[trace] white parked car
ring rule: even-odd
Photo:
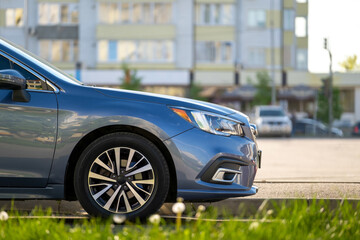
[[[257,106],[255,109],[255,121],[258,128],[258,132],[260,136],[283,136],[290,137],[292,132],[292,123],[289,117],[285,113],[282,107],[278,106]]]

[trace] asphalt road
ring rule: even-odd
[[[259,138],[259,146],[263,150],[262,167],[258,172],[255,181],[255,185],[259,186],[259,192],[254,196],[243,198],[234,198],[218,202],[210,205],[219,206],[227,206],[233,208],[242,204],[258,206],[265,199],[287,199],[304,198],[339,199],[345,198],[350,199],[360,200],[360,139],[315,139]],[[35,206],[40,205],[44,208],[50,207],[56,212],[67,215],[81,215],[85,214],[78,202],[38,200],[28,200],[26,201],[15,201],[15,208],[22,211],[31,211]],[[0,208],[5,209],[10,209],[11,205],[11,201],[0,201]],[[169,205],[163,205],[162,212],[166,214],[171,214]]]

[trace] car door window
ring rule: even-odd
[[[13,69],[19,72],[27,81],[27,90],[30,96],[29,101],[24,102],[13,100],[13,91],[9,89],[0,89],[0,162],[1,166],[0,175],[0,188],[46,188],[51,169],[57,137],[57,122],[58,110],[57,99],[54,91],[46,91],[47,87],[46,81],[38,74],[20,61],[11,58],[8,54],[0,51],[0,70]]]
[[[33,74],[7,58],[1,55],[0,56],[0,70],[11,69],[18,71],[27,81],[27,89],[32,90],[51,90],[47,84],[42,80]]]
[[[10,60],[9,60],[3,56],[1,54],[0,57],[0,70],[11,69]]]

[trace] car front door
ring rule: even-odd
[[[56,142],[57,128],[57,102],[56,95],[53,88],[39,75],[31,69],[2,52],[0,52],[0,70],[11,69],[18,71],[27,81],[27,90],[31,99],[27,102],[19,102],[13,101],[12,96],[13,91],[8,89],[0,89],[0,187],[45,187],[47,183],[53,157]]]

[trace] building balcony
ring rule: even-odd
[[[79,35],[79,26],[77,25],[38,25],[35,29],[35,35],[36,35],[38,39],[78,39]]]

